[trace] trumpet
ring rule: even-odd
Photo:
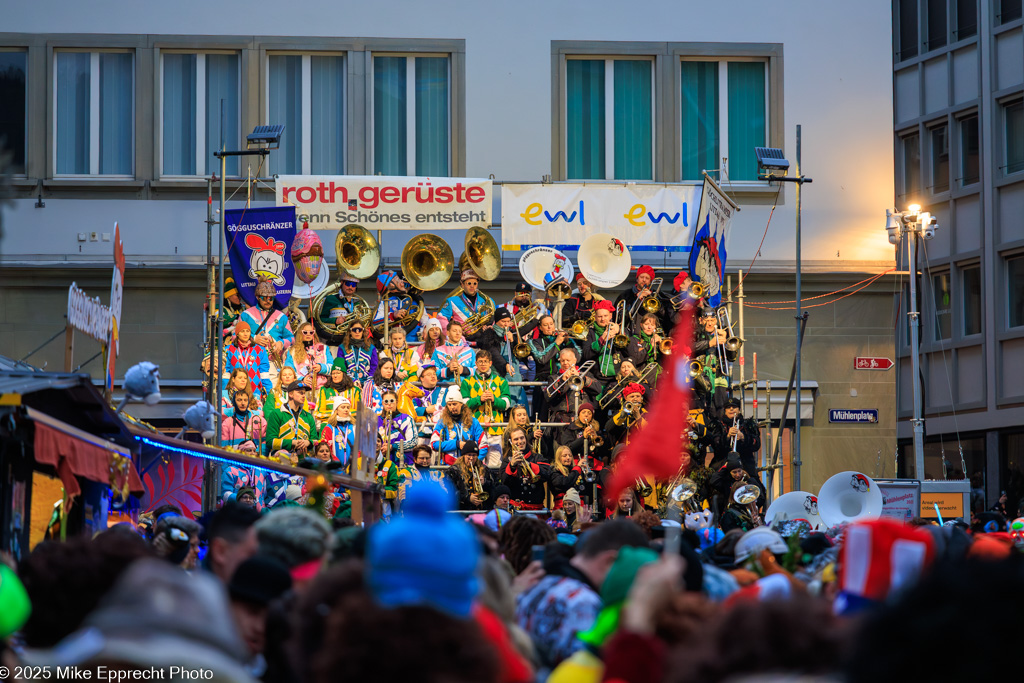
[[[515,449],[511,459],[518,457],[522,458],[517,466],[522,476],[529,481],[533,481],[534,474],[522,453]]]
[[[582,365],[575,374],[564,372],[551,382],[548,386],[544,388],[545,395],[550,398],[559,393],[561,393],[565,390],[567,385],[578,391],[584,387],[585,382],[584,375],[592,369],[595,363],[592,359]]]
[[[662,338],[657,345],[659,352],[663,355],[671,355],[674,344],[673,339],[669,338]]]
[[[634,318],[641,308],[648,313],[657,314],[661,309],[662,305],[659,296],[663,282],[663,278],[657,277],[651,283],[649,287],[651,294],[641,299],[639,297],[633,304],[629,312],[629,318]]]
[[[587,319],[576,320],[571,326],[569,332],[569,336],[581,341],[586,340],[590,327],[595,323],[595,317],[592,311],[590,315]]]
[[[530,306],[521,309],[517,312],[513,314],[514,323],[517,329],[531,320],[535,319],[539,311],[539,305],[535,302],[531,302]]]
[[[470,484],[473,492],[483,504],[490,496],[484,490],[482,478],[479,470],[475,462],[471,466],[471,479]]]
[[[653,489],[642,477],[637,477],[635,480],[634,488],[639,498],[644,499],[651,495],[653,493]]]
[[[589,457],[585,454],[579,461],[579,465],[582,475],[583,481],[588,484],[594,484],[597,480],[597,476],[590,466],[589,461]]]
[[[627,423],[633,414],[634,410],[633,403],[626,403],[619,412],[614,415],[612,419],[614,424],[617,426],[621,426]]]
[[[681,309],[685,304],[691,301],[698,301],[703,298],[707,291],[704,285],[698,282],[691,282],[688,288],[669,300],[671,304],[676,310]]]
[[[593,442],[596,447],[602,447],[604,444],[604,440],[597,431],[592,422],[586,426],[584,430],[584,435],[587,439],[586,434],[587,430],[593,431],[593,436],[589,437],[589,441]]]

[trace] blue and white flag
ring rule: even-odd
[[[710,306],[720,306],[725,279],[725,270],[727,258],[726,241],[729,224],[739,208],[705,172],[703,188],[696,224],[696,230],[689,256],[689,273],[692,280],[706,286],[705,298]]]
[[[295,271],[291,258],[291,247],[296,235],[295,206],[235,209],[225,211],[225,237],[231,270],[241,298],[249,305],[256,305],[255,288],[261,278],[269,280],[277,289],[276,301],[281,308],[287,307],[290,298]]]

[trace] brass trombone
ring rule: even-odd
[[[719,358],[719,363],[724,374],[731,375],[731,367],[728,356],[737,354],[740,348],[742,343],[740,339],[734,335],[727,306],[721,306],[716,311],[717,320],[719,329],[727,330],[727,338],[724,344],[716,344],[716,348]]]
[[[559,393],[565,390],[566,385],[571,386],[574,390],[578,391],[582,389],[585,383],[584,376],[594,367],[595,363],[593,360],[589,360],[579,367],[578,372],[571,375],[567,372],[562,373],[547,386],[544,389],[545,395],[550,398]]]
[[[698,301],[703,298],[706,292],[706,287],[701,283],[692,281],[688,288],[674,297],[670,299],[671,306],[677,310],[681,309],[684,305],[690,301]]]
[[[651,294],[642,299],[638,298],[632,306],[629,312],[629,318],[634,318],[641,308],[648,313],[657,314],[661,309],[662,305],[659,296],[663,282],[663,278],[658,277],[653,279],[649,287]]]
[[[574,321],[570,327],[569,334],[572,338],[582,341],[586,340],[590,328],[595,322],[595,316],[593,310],[587,319],[582,319]]]

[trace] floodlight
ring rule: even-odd
[[[781,149],[765,147],[755,147],[755,153],[759,169],[763,171],[788,171],[790,164]]]
[[[273,124],[275,125],[262,125],[256,126],[251,134],[247,136],[247,144],[251,145],[258,144],[265,144],[271,149],[275,149],[279,147],[280,142],[285,125]]]

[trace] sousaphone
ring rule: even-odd
[[[444,239],[434,234],[420,234],[410,240],[403,249],[401,263],[404,279],[414,287],[422,291],[433,291],[444,285],[451,277],[454,267],[454,257],[452,249]]]
[[[776,522],[787,521],[806,521],[813,530],[823,526],[818,507],[818,498],[809,492],[803,491],[792,491],[777,498],[772,502],[765,514],[766,524],[770,526]]]
[[[818,511],[823,522],[828,527],[856,521],[877,519],[881,516],[883,505],[883,496],[877,484],[869,476],[853,471],[844,471],[830,477],[822,486],[818,495]]]
[[[622,241],[607,233],[598,233],[585,239],[578,250],[577,266],[587,281],[596,287],[607,288],[615,287],[624,282],[630,273],[631,263],[631,253]]]
[[[367,325],[372,314],[368,305],[364,299],[357,297],[354,311],[340,324],[325,322],[321,319],[322,308],[327,297],[340,291],[341,281],[346,275],[354,279],[362,280],[373,276],[380,264],[380,247],[375,237],[364,227],[354,224],[349,224],[340,229],[335,241],[335,250],[338,275],[338,279],[313,297],[311,305],[311,313],[313,324],[321,340],[330,345],[336,345],[341,343],[348,326],[357,320]]]

